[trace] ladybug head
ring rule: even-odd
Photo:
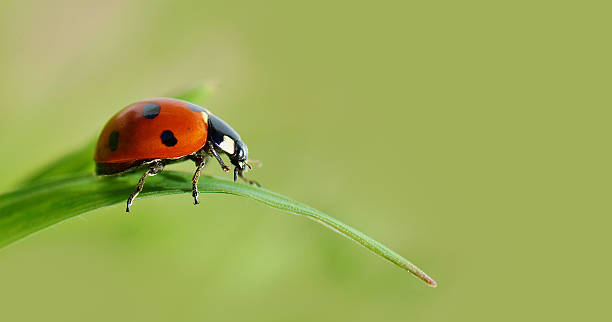
[[[249,164],[247,164],[248,156],[248,149],[245,143],[241,139],[237,132],[223,120],[213,114],[209,114],[208,124],[209,138],[217,149],[226,154],[227,154],[232,164],[235,166],[234,171],[234,181],[236,181],[238,175],[241,175],[247,168],[251,168]]]
[[[231,163],[235,166],[234,171],[234,181],[236,181],[238,174],[241,174],[248,167],[250,170],[251,166],[247,163],[248,157],[248,149],[245,143],[240,140],[236,140],[234,147],[234,153],[229,156]]]

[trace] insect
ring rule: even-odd
[[[147,176],[153,176],[161,172],[165,165],[190,160],[195,161],[196,168],[192,181],[192,194],[195,204],[199,204],[197,184],[202,170],[211,156],[215,158],[226,173],[230,171],[219,155],[226,154],[234,167],[234,182],[239,177],[249,184],[260,185],[256,182],[248,179],[244,176],[244,172],[252,167],[248,164],[248,148],[237,132],[227,123],[204,108],[186,101],[169,98],[154,98],[133,103],[122,109],[107,122],[98,139],[94,157],[97,175],[118,175],[147,169],[141,177],[134,192],[128,197],[126,211],[130,213],[130,208],[134,200],[142,190]]]

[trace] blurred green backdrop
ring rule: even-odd
[[[430,289],[414,277],[310,221],[285,215],[243,199],[203,194],[201,206],[193,207],[189,195],[136,201],[133,217],[124,215],[122,204],[50,228],[0,252],[0,321],[406,321],[575,320],[606,316],[609,261],[607,256],[609,217],[610,173],[609,133],[610,83],[609,7],[592,2],[538,1],[436,1],[432,2],[278,1],[0,1],[0,143],[2,147],[1,189],[9,189],[32,171],[95,137],[113,112],[135,100],[167,94],[202,79],[217,83],[217,92],[206,106],[237,128],[249,146],[252,157],[265,163],[250,175],[273,190],[307,203],[364,231],[415,262],[439,281],[438,289]],[[207,173],[223,175],[215,165]]]

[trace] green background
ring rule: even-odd
[[[124,214],[122,205],[104,209],[45,230],[0,252],[0,321],[373,321],[608,320],[610,279],[609,240],[610,152],[610,8],[597,2],[533,1],[451,1],[358,3],[354,1],[251,2],[199,1],[0,1],[0,145],[3,149],[0,188],[8,190],[37,168],[91,140],[116,110],[139,99],[165,95],[203,79],[216,85],[216,93],[205,106],[230,123],[247,142],[252,156],[265,164],[250,174],[266,187],[313,206],[369,234],[413,261],[438,281],[439,288],[429,288],[414,277],[308,220],[285,215],[242,198],[205,194],[196,208],[188,194],[136,201],[131,217]],[[223,175],[216,165],[206,173]],[[192,164],[174,167],[192,171]]]

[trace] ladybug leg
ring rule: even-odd
[[[200,204],[199,203],[198,198],[199,194],[197,184],[198,186],[198,182],[202,170],[206,164],[206,159],[199,157],[197,157],[193,160],[196,164],[196,169],[192,179],[192,195],[194,199],[194,205]]]
[[[207,152],[213,155],[219,163],[223,170],[223,171],[228,172],[230,171],[230,168],[226,166],[221,158],[215,149],[212,143],[212,141],[208,141],[207,146],[208,147]]]
[[[242,180],[247,183],[252,185],[256,185],[257,187],[261,187],[261,186],[257,181],[251,180],[245,177],[244,175],[244,171],[237,168],[236,167],[235,171]]]
[[[130,208],[133,202],[133,201],[143,189],[144,184],[147,176],[153,176],[162,171],[163,167],[163,165],[160,161],[156,161],[149,170],[146,171],[142,176],[137,184],[135,192],[130,195],[127,201],[127,203],[126,212],[130,213]]]

